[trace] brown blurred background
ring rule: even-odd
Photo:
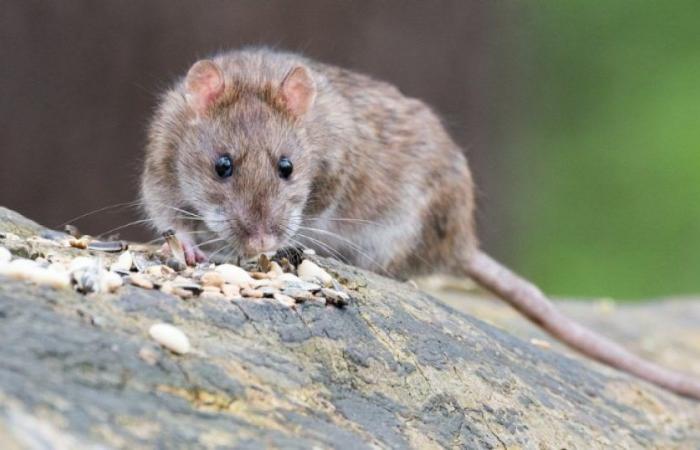
[[[318,59],[364,72],[396,84],[406,94],[426,100],[439,112],[469,158],[479,189],[479,231],[485,249],[555,294],[635,298],[700,291],[700,233],[696,232],[700,217],[700,127],[696,127],[700,111],[700,41],[697,34],[700,12],[693,0],[641,5],[631,0],[609,3],[583,1],[540,3],[470,1],[214,1],[154,0],[141,2],[70,0],[58,1],[0,0],[0,203],[54,228],[86,212],[136,199],[146,125],[158,95],[197,59],[219,50],[259,44],[302,52]],[[82,231],[95,235],[141,218],[137,209],[119,208],[87,216],[76,223]],[[124,238],[145,239],[151,235],[146,228],[135,226],[121,231]]]

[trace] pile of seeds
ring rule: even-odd
[[[0,275],[58,288],[72,288],[83,293],[114,292],[128,284],[144,289],[154,289],[186,299],[201,297],[231,301],[275,301],[288,307],[304,302],[344,306],[351,297],[329,273],[309,259],[303,259],[295,266],[286,258],[270,258],[264,254],[245,265],[203,263],[191,268],[184,263],[180,244],[173,235],[166,236],[166,251],[154,251],[150,247],[134,245],[130,247],[123,241],[99,241],[86,236],[77,237],[57,232],[23,240],[9,233],[0,236],[0,242],[12,249],[19,243],[28,245],[35,249],[29,257],[14,257],[6,247],[0,245]]]

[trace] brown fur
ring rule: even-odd
[[[467,274],[501,297],[554,336],[591,357],[682,394],[700,399],[700,382],[648,363],[560,314],[541,292],[477,250],[474,222],[473,182],[465,156],[427,105],[402,95],[395,87],[354,72],[314,62],[297,55],[260,49],[225,53],[214,58],[214,72],[205,72],[201,79],[211,81],[211,73],[223,74],[225,87],[210,105],[210,96],[202,96],[190,105],[183,80],[164,96],[151,124],[142,188],[146,210],[158,230],[175,229],[188,245],[217,235],[234,254],[246,252],[246,245],[261,228],[274,237],[273,247],[302,243],[328,255],[342,258],[355,265],[401,277],[437,271]],[[213,168],[217,155],[229,153],[234,161],[234,176],[224,180],[218,179]],[[281,155],[291,158],[295,169],[289,181],[279,178],[276,166]],[[302,68],[302,81],[289,97],[282,80],[296,68]],[[188,233],[200,228],[209,229],[212,235],[188,237]],[[294,105],[289,103],[301,94],[302,100]],[[207,62],[198,69],[213,68]]]
[[[279,245],[300,242],[326,254],[340,256],[352,263],[402,277],[438,270],[461,272],[463,259],[476,244],[472,218],[473,212],[472,178],[463,155],[430,108],[418,100],[405,97],[395,87],[354,72],[314,62],[297,55],[258,49],[226,53],[213,58],[224,75],[226,90],[199,120],[185,101],[184,80],[165,95],[151,126],[142,189],[147,211],[159,231],[174,228],[185,233],[192,229],[192,221],[168,207],[177,207],[207,217],[207,208],[220,207],[232,225],[220,234],[232,243],[244,239],[248,229],[261,221],[280,231],[296,210],[304,218],[303,225],[342,237],[306,229],[291,235],[279,234]],[[280,85],[288,73],[297,66],[307,67],[316,83],[317,94],[310,111],[302,117],[291,116],[280,99]],[[214,156],[225,151],[234,155],[235,173],[229,181],[217,180],[213,168]],[[286,150],[295,165],[291,182],[280,180],[275,171],[277,160]],[[366,241],[366,233],[389,233],[390,251],[380,242]]]

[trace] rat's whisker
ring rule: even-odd
[[[200,217],[186,216],[175,216],[175,219],[179,219],[185,221],[205,222],[209,222],[205,219]]]
[[[336,222],[349,222],[369,224],[378,225],[382,226],[379,222],[363,219],[347,218],[334,218],[312,217],[305,217],[301,220],[306,220],[317,221],[324,220]]]
[[[319,246],[330,254],[334,257],[343,262],[347,264],[348,260],[342,254],[336,250],[331,246],[321,241],[300,233],[295,234],[303,239],[309,240]]]
[[[209,234],[212,232],[208,230],[199,230],[197,231],[181,231],[181,233],[184,233],[188,235],[192,235],[205,234],[205,233]],[[161,236],[146,242],[145,243],[146,245],[150,245],[160,241],[164,241],[164,237]]]
[[[100,238],[106,235],[108,235],[120,230],[133,226],[154,221],[156,219],[140,219],[114,228],[99,234],[96,237]]]
[[[136,201],[124,202],[115,204],[103,207],[83,214],[73,218],[59,225],[57,228],[62,228],[67,225],[84,218],[98,213],[118,208],[140,206],[142,203],[138,200],[134,200]]]
[[[353,251],[355,251],[365,258],[378,269],[386,275],[393,276],[387,269],[374,258],[369,255],[362,247],[348,239],[341,236],[336,233],[331,232],[326,230],[303,226],[299,226],[299,229],[323,234],[338,239],[343,242],[350,246]]]
[[[224,238],[217,237],[217,238],[212,239],[201,243],[194,246],[194,248],[199,248],[206,245],[216,242],[223,241],[227,240]]]
[[[209,259],[212,260],[213,260],[214,256],[225,250],[229,248],[233,248],[234,243],[229,242],[214,252],[209,255]]]

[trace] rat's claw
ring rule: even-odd
[[[180,242],[182,246],[184,252],[186,265],[195,266],[198,262],[203,262],[208,259],[206,255],[202,250],[198,248],[194,241],[188,236],[182,233],[177,233],[176,235]]]
[[[187,244],[183,242],[183,248],[185,256],[186,264],[192,266],[199,262],[203,262],[207,260],[206,254],[201,250],[195,246],[191,244]]]
[[[195,243],[186,234],[176,233],[176,238],[182,248],[184,254],[185,262],[188,266],[193,266],[200,262],[204,262],[208,260],[206,253],[199,249]],[[168,243],[164,243],[161,251],[166,255],[173,256],[172,251]]]

